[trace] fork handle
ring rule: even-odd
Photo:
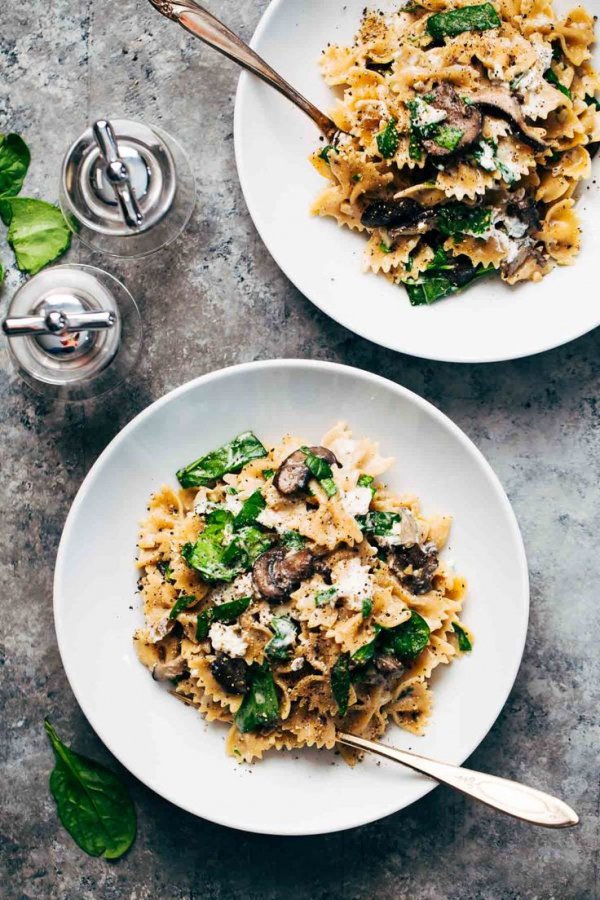
[[[166,17],[178,23],[189,32],[257,76],[280,92],[312,119],[328,140],[332,142],[338,130],[334,122],[304,97],[273,69],[253,50],[217,18],[193,0],[150,0],[151,4]]]
[[[576,825],[579,821],[577,814],[565,803],[559,799],[533,788],[499,777],[436,761],[402,750],[352,735],[339,732],[336,737],[338,741],[353,748],[370,752],[403,765],[417,772],[424,774],[465,794],[495,809],[532,824],[553,828],[561,828]]]

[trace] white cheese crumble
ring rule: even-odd
[[[496,171],[496,165],[494,149],[490,144],[482,140],[479,145],[481,151],[478,157],[478,163],[485,171]]]
[[[291,524],[294,520],[295,516],[294,512],[283,511],[279,512],[266,507],[257,517],[257,522],[266,528],[274,530],[280,533],[294,529]]]
[[[507,232],[511,238],[522,238],[527,232],[529,227],[527,223],[516,217],[512,216],[505,216],[503,222]]]
[[[242,510],[243,503],[239,496],[235,494],[227,493],[223,502],[224,508],[230,512],[235,516]]]
[[[332,569],[332,580],[338,592],[338,596],[349,600],[348,607],[355,609],[361,609],[362,601],[372,595],[373,587],[373,579],[368,566],[363,566],[358,558],[339,561]]]
[[[237,626],[232,625],[230,626],[220,623],[214,623],[211,627],[209,633],[210,640],[215,651],[222,652],[232,657],[243,657],[248,649],[248,645],[246,641],[237,630]]]
[[[294,672],[301,670],[305,662],[305,658],[301,656],[295,658],[292,662],[290,666],[290,670]]]
[[[364,515],[368,512],[372,497],[372,492],[370,488],[358,486],[352,490],[347,492],[342,496],[341,501],[343,508],[348,515],[354,517],[358,515]]]
[[[384,536],[379,536],[375,539],[379,545],[391,546],[416,544],[420,541],[420,528],[417,520],[411,511],[403,508],[400,512],[401,518],[400,522],[395,522],[392,527],[391,534]]]
[[[423,128],[440,122],[446,119],[448,115],[446,111],[429,104],[419,97],[415,97],[414,103],[413,124],[419,128]]]
[[[217,605],[241,597],[253,596],[254,589],[251,572],[239,576],[230,584],[224,584],[214,588],[210,594],[210,600]]]

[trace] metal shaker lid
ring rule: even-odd
[[[98,233],[116,237],[140,234],[149,230],[164,218],[172,206],[177,187],[175,164],[170,150],[159,134],[147,125],[128,119],[114,119],[109,122],[100,120],[82,134],[69,149],[64,160],[62,173],[63,195],[63,211],[68,219],[74,219],[74,231],[83,227]]]

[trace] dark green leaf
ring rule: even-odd
[[[337,660],[331,671],[331,684],[332,692],[336,702],[340,716],[345,716],[348,708],[350,685],[351,680],[350,675],[349,660],[350,658],[348,653],[344,653]]]
[[[412,283],[408,282],[403,282],[409,297],[410,304],[414,306],[429,305],[439,300],[456,292],[455,286],[450,283],[447,278],[441,276],[437,277],[422,278],[419,282]]]
[[[572,99],[572,95],[570,90],[565,86],[561,83],[558,77],[552,68],[550,68],[545,71],[544,76],[545,80],[554,86],[558,90],[570,99]]]
[[[352,661],[358,665],[365,665],[374,658],[379,638],[379,633],[374,638],[366,644],[361,647],[352,654]],[[376,631],[382,631],[378,626]]]
[[[267,455],[267,450],[251,431],[239,435],[227,444],[209,453],[177,472],[177,477],[182,487],[187,488],[203,486],[211,486],[226,474],[240,471],[246,464],[253,460]]]
[[[329,154],[333,151],[339,154],[339,150],[335,146],[331,145],[324,146],[319,153],[319,157],[329,164]]]
[[[501,21],[495,8],[490,2],[479,5],[474,5],[432,15],[427,22],[427,30],[434,39],[441,40],[446,37],[452,37],[467,31],[483,31],[500,27]]]
[[[366,474],[361,474],[358,479],[357,484],[360,487],[369,487],[374,495],[377,490],[373,487],[374,481],[374,477]]]
[[[196,639],[199,641],[205,640],[208,635],[211,625],[216,622],[230,624],[236,621],[242,613],[246,611],[252,602],[252,597],[242,597],[237,599],[215,606],[203,610],[198,616],[196,630]]]
[[[409,157],[416,161],[420,161],[423,155],[423,151],[421,147],[420,140],[416,130],[413,126],[410,131],[409,142]]]
[[[379,152],[384,159],[390,159],[394,157],[398,148],[399,140],[399,134],[396,127],[398,121],[394,118],[390,118],[384,129],[376,135],[376,139]]]
[[[457,636],[458,644],[460,652],[470,652],[472,649],[472,645],[470,640],[465,630],[461,626],[456,623],[453,624],[453,629]]]
[[[57,207],[37,199],[15,197],[9,198],[2,197],[0,205],[0,213],[5,224],[9,226],[7,238],[14,252],[18,268],[30,274],[35,274],[67,251],[71,241],[71,233],[61,212]]]
[[[442,234],[450,236],[458,234],[480,235],[487,231],[491,226],[492,210],[484,207],[470,207],[460,202],[456,202],[440,207],[438,211],[438,229]]]
[[[163,561],[157,562],[157,567],[163,576],[165,581],[170,584],[174,583],[173,575],[173,571],[171,567],[169,562]]]
[[[306,464],[310,472],[321,484],[327,495],[331,497],[337,493],[337,487],[333,479],[333,474],[330,464],[323,458],[313,454],[307,446],[300,449],[304,452],[306,459]]]
[[[246,526],[255,524],[258,516],[266,507],[266,502],[260,490],[256,490],[245,502],[234,520],[234,528],[237,530]]]
[[[594,106],[596,110],[600,110],[600,101],[595,97],[591,95],[586,95],[584,99],[585,99],[586,104],[590,106]]]
[[[371,511],[365,515],[357,516],[356,519],[362,532],[366,534],[373,534],[380,537],[387,536],[393,534],[394,525],[401,522],[401,515],[398,513]]]
[[[283,544],[291,549],[302,549],[306,544],[307,538],[297,532],[291,531],[287,531],[280,537]]]
[[[363,618],[369,617],[372,613],[373,603],[371,598],[366,598],[362,600],[361,610]]]
[[[197,602],[196,597],[191,595],[182,595],[176,601],[171,610],[168,618],[171,620],[177,619],[178,615],[183,611]]]
[[[3,197],[16,196],[21,190],[30,162],[30,153],[28,147],[19,135],[12,133],[5,136],[0,135],[0,193]]]
[[[412,610],[410,619],[394,628],[385,631],[384,644],[383,650],[394,654],[397,658],[405,660],[412,660],[427,646],[430,636],[430,630],[426,621],[416,612]]]
[[[288,616],[272,617],[269,625],[274,633],[274,636],[264,649],[267,656],[273,659],[288,659],[292,654],[292,648],[299,630],[296,625]]]
[[[50,789],[57,806],[57,812],[62,823],[79,847],[91,856],[117,859],[129,850],[136,836],[136,812],[126,787],[117,776],[99,764],[72,751],[62,743],[50,722],[46,718],[44,725],[54,751],[56,764],[50,778]]]
[[[329,498],[333,496],[337,493],[337,486],[333,478],[325,478],[320,481],[321,486]]]
[[[240,733],[246,733],[272,727],[279,721],[279,703],[276,688],[268,662],[261,665],[253,664],[250,670],[250,688],[242,704],[235,717],[235,723]]]
[[[257,558],[271,546],[272,538],[253,526],[243,527],[234,533],[234,518],[231,512],[221,509],[213,510],[206,518],[204,530],[193,545],[189,543],[184,545],[181,552],[184,560],[208,582],[222,581],[231,582],[240,574],[249,570]]]
[[[338,592],[336,587],[331,587],[318,592],[315,595],[315,605],[318,607],[330,604],[337,596]]]
[[[392,252],[392,247],[383,242],[384,241],[380,242],[379,247],[380,251],[385,254],[388,254]]]
[[[435,132],[434,140],[437,145],[451,152],[455,150],[459,145],[465,131],[455,127],[444,125],[440,125]]]
[[[263,477],[267,480],[272,479],[275,473],[275,470],[271,469],[264,469],[262,473]]]

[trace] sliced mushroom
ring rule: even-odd
[[[152,670],[152,678],[157,681],[169,681],[182,676],[187,672],[187,662],[182,655],[168,662],[160,662],[155,665]]]
[[[536,149],[545,149],[548,145],[541,139],[538,129],[533,128],[527,124],[523,116],[522,110],[517,100],[509,90],[503,87],[492,87],[474,90],[466,95],[471,103],[491,113],[510,120],[521,134],[524,140]]]
[[[518,252],[510,262],[504,262],[501,267],[501,275],[506,280],[513,279],[529,259],[533,259],[538,264],[543,267],[548,260],[548,258],[540,246],[537,246],[531,238],[526,238]]]
[[[507,206],[507,214],[517,219],[527,226],[527,232],[530,233],[536,231],[540,228],[541,220],[539,211],[536,201],[529,195],[524,193],[520,196],[514,196]]]
[[[461,151],[475,142],[481,135],[483,120],[482,114],[477,107],[466,103],[451,84],[443,82],[434,88],[430,104],[435,108],[446,112],[446,118],[439,125],[455,129],[463,133],[460,140],[452,149],[442,146],[433,137],[423,140],[423,146],[429,155],[437,158],[449,156]]]
[[[361,217],[361,222],[365,227],[372,228],[376,227],[389,229],[389,234],[391,239],[401,236],[410,236],[423,234],[435,227],[437,216],[435,209],[425,207],[410,198],[403,198],[395,200],[376,200],[372,202],[365,208]]]
[[[249,670],[244,660],[240,658],[232,658],[221,652],[210,665],[211,672],[216,681],[226,689],[230,693],[240,695],[246,694],[250,688]]]
[[[293,494],[306,489],[312,474],[306,464],[306,456],[303,450],[299,449],[288,456],[279,467],[273,479],[273,483],[280,493],[287,495]],[[313,455],[326,461],[331,465],[341,465],[332,451],[324,447],[318,446],[313,446],[308,448]]]
[[[388,684],[401,676],[406,669],[402,662],[393,656],[385,654],[380,656],[375,657],[372,664],[365,673],[364,682],[371,685],[381,685]]]
[[[403,545],[393,548],[388,555],[387,562],[391,570],[400,581],[403,586],[413,594],[420,594],[428,592],[432,587],[433,578],[438,567],[439,561],[437,547],[432,541],[424,545],[419,544]]]
[[[253,567],[253,578],[254,584],[262,597],[271,603],[285,600],[300,584],[304,580],[312,575],[314,571],[314,555],[307,547],[299,551],[289,550],[282,546],[277,546],[269,550],[257,559]]]

